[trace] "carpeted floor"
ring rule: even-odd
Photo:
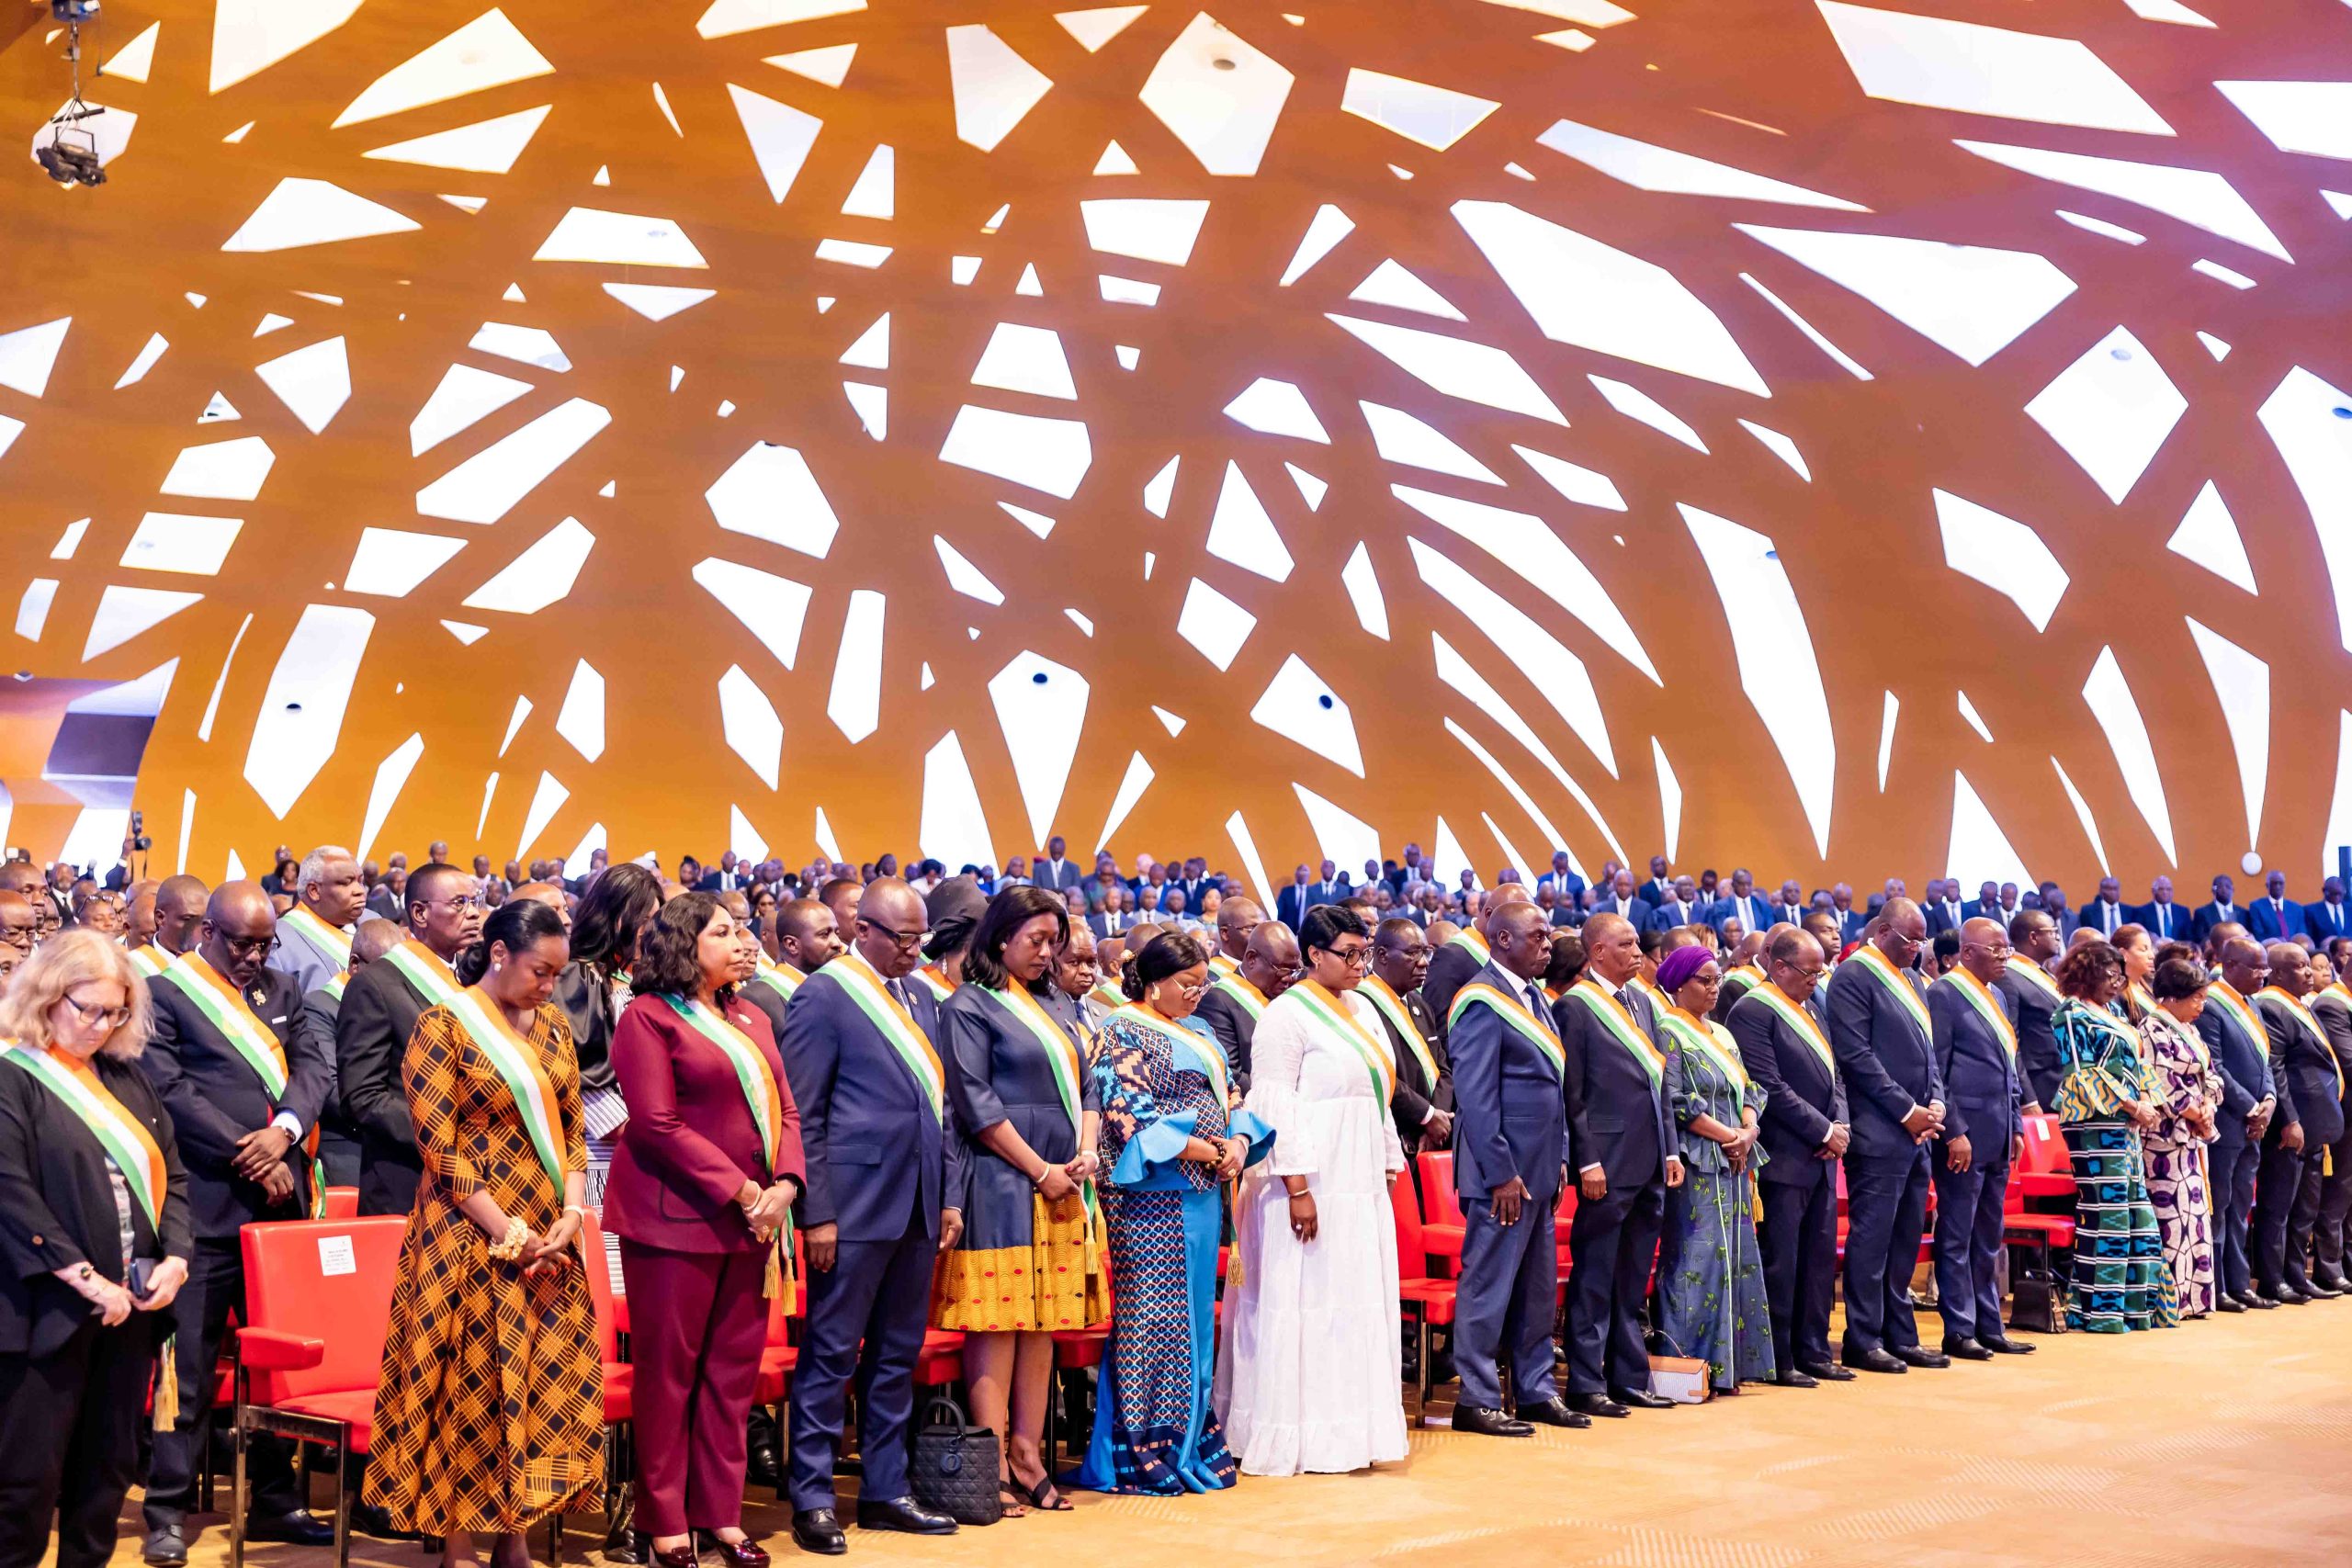
[[[1075,1513],[1020,1519],[940,1541],[851,1533],[851,1562],[1023,1568],[1213,1568],[1261,1562],[1301,1568],[1418,1555],[1478,1568],[1595,1563],[1645,1568],[1776,1568],[1812,1563],[1927,1568],[2109,1568],[2352,1562],[2352,1298],[2131,1335],[2041,1337],[2037,1356],[1800,1391],[1774,1390],[1516,1441],[1417,1430],[1409,1462],[1368,1475],[1253,1480],[1222,1495],[1166,1500],[1079,1495]],[[797,1560],[782,1509],[755,1505],[747,1522],[785,1566]],[[419,1551],[356,1538],[353,1561],[377,1568],[421,1565]],[[261,1568],[325,1565],[327,1552],[257,1546],[249,1558]],[[208,1519],[192,1568],[222,1568],[226,1530]],[[137,1537],[127,1533],[115,1563],[136,1568]],[[570,1540],[574,1562],[593,1542],[584,1530]]]

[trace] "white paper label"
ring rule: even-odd
[[[347,1235],[319,1238],[318,1245],[322,1275],[329,1277],[355,1274],[357,1270],[352,1237]]]

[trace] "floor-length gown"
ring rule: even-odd
[[[1227,1283],[1215,1403],[1243,1472],[1258,1475],[1348,1472],[1407,1458],[1408,1448],[1401,1390],[1397,1256],[1388,1183],[1405,1163],[1388,1104],[1396,1075],[1385,1032],[1369,1003],[1349,992],[1327,993],[1302,981],[1270,1005],[1254,1031],[1248,1108],[1277,1134],[1270,1157],[1243,1182],[1236,1219],[1235,1254],[1240,1264]],[[1290,1230],[1287,1176],[1306,1176],[1317,1214],[1317,1236],[1304,1244]]]
[[[2139,1036],[2130,1024],[2106,1010],[2070,998],[2056,1011],[2052,1021],[2063,1079],[2052,1109],[2060,1115],[2077,1187],[2073,1277],[2067,1313],[2070,1328],[2116,1333],[2177,1325],[2178,1313],[2148,1190],[2141,1135],[2120,1109],[2125,1101],[2148,1098]]]
[[[1660,1323],[1668,1353],[1708,1361],[1714,1389],[1733,1393],[1739,1382],[1772,1379],[1776,1371],[1766,1284],[1753,1211],[1756,1172],[1765,1157],[1760,1143],[1752,1150],[1746,1171],[1735,1174],[1720,1145],[1690,1130],[1688,1122],[1703,1113],[1734,1129],[1741,1126],[1743,1105],[1760,1113],[1765,1097],[1742,1069],[1736,1043],[1721,1026],[1674,1010],[1665,1038],[1680,1055],[1682,1090],[1673,1108],[1685,1178],[1681,1186],[1668,1190],[1657,1275]],[[1693,1043],[1700,1030],[1706,1030],[1711,1052]]]
[[[2140,1026],[2147,1055],[2153,1099],[2162,1117],[2156,1129],[2142,1134],[2149,1198],[2160,1227],[2165,1253],[2183,1317],[2202,1316],[2216,1307],[2211,1195],[2206,1139],[2189,1129],[2183,1113],[2199,1108],[2218,1114],[2223,1089],[2200,1035],[2159,1010],[2149,1012]]]

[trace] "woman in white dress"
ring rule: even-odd
[[[1389,1106],[1396,1074],[1385,1034],[1371,1005],[1354,993],[1370,965],[1371,934],[1352,910],[1325,905],[1307,913],[1298,935],[1308,973],[1269,1005],[1255,1029],[1248,1109],[1276,1130],[1272,1153],[1242,1183],[1225,1306],[1225,1341],[1216,1367],[1216,1401],[1243,1472],[1262,1475],[1348,1472],[1408,1456],[1401,1388],[1398,1269],[1388,1180],[1405,1166]]]

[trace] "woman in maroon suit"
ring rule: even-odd
[[[690,893],[669,901],[643,932],[630,1001],[615,1030],[611,1059],[629,1112],[605,1193],[605,1224],[617,1235],[631,1310],[639,1515],[661,1568],[695,1568],[694,1528],[712,1530],[729,1568],[763,1568],[770,1559],[741,1529],[748,1415],[765,1334],[768,1291],[780,1287],[772,1264],[787,1213],[805,1181],[798,1121],[766,1018],[734,992],[755,970],[731,916],[712,895]]]

